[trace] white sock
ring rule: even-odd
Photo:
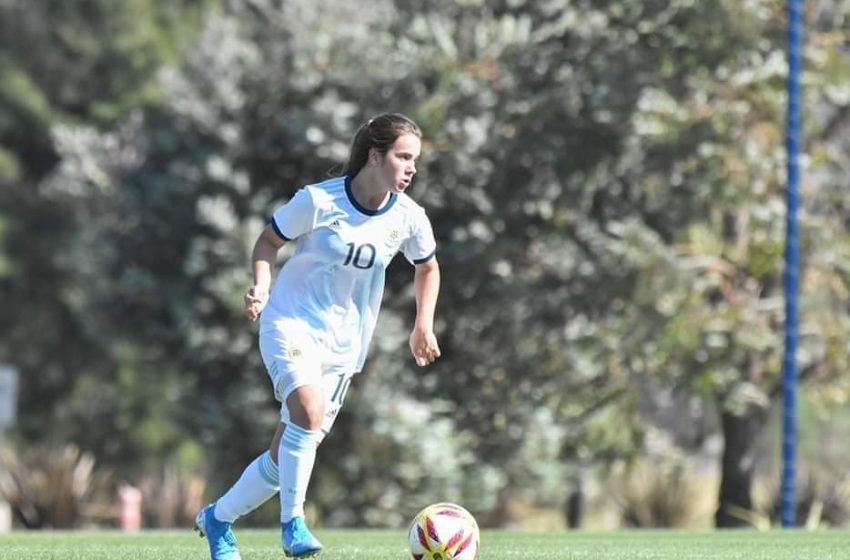
[[[279,480],[285,481],[280,490],[281,514],[281,522],[286,523],[295,517],[304,515],[304,505],[307,490],[315,461],[317,445],[321,438],[322,434],[321,430],[307,430],[290,422],[286,427],[282,436],[279,451]]]
[[[230,523],[252,511],[264,503],[279,491],[278,478],[278,467],[274,462],[269,451],[265,451],[247,466],[238,480],[216,503],[214,514],[217,520]]]

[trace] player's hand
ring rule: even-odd
[[[254,285],[246,294],[244,298],[245,306],[245,315],[252,321],[256,321],[266,304],[268,299],[268,291],[265,289]]]
[[[435,361],[441,355],[435,334],[429,329],[414,328],[409,340],[410,348],[418,366],[423,367]]]

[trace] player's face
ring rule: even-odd
[[[404,192],[411,183],[416,170],[416,162],[421,152],[421,141],[415,134],[405,134],[398,137],[393,145],[384,156],[381,165],[381,174],[384,184],[390,192]]]

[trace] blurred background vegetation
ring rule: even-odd
[[[413,310],[412,270],[400,260],[391,266],[383,312],[366,370],[357,378],[336,426],[319,451],[308,512],[323,526],[402,526],[422,505],[439,500],[461,501],[487,526],[557,528],[768,526],[778,518],[778,415],[783,333],[785,3],[778,0],[372,0],[367,8],[342,0],[4,0],[0,9],[0,360],[21,371],[17,421],[6,437],[0,486],[20,528],[114,524],[116,487],[127,482],[143,489],[146,526],[187,526],[198,507],[227,487],[267,443],[279,415],[240,301],[250,281],[249,250],[269,214],[302,184],[319,180],[345,159],[351,134],[366,117],[388,110],[408,113],[425,129],[422,163],[412,195],[427,208],[436,231],[444,280],[436,325],[444,356],[433,367],[419,371],[405,348]],[[850,199],[846,187],[850,164],[850,1],[812,0],[806,3],[804,183],[802,193],[800,525],[847,525],[850,514],[850,452],[847,447],[850,347]],[[277,515],[274,500],[245,522],[271,526]]]

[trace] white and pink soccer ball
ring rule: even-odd
[[[414,560],[474,560],[479,553],[480,539],[479,529],[475,519],[467,510],[457,504],[442,502],[427,506],[416,515],[410,526],[408,534],[410,551]]]

